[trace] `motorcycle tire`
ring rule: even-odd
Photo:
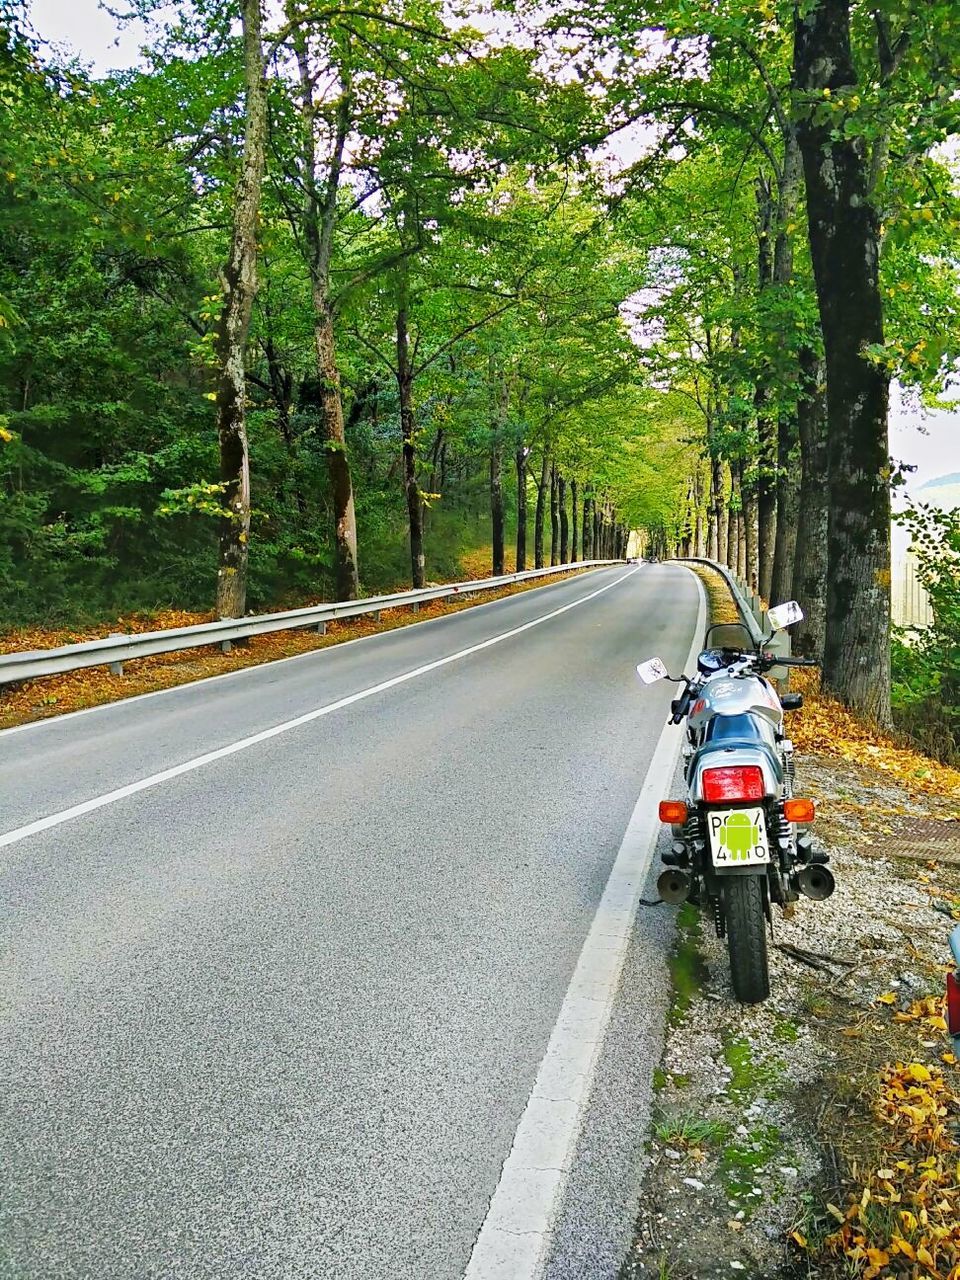
[[[733,990],[738,1002],[746,1004],[758,1003],[768,998],[770,991],[764,899],[764,881],[760,876],[734,876],[726,880],[724,886],[724,910]]]

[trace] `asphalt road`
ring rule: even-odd
[[[246,1280],[455,1280],[464,1272],[661,731],[671,687],[640,687],[635,662],[658,653],[672,669],[684,664],[694,633],[700,594],[689,572],[667,565],[608,568],[448,617],[310,655],[0,735],[0,932],[0,1276],[5,1280]],[[550,1275],[598,1274],[621,1245],[632,1209],[621,1163],[607,1180],[595,1176],[599,1133],[624,1133],[626,1095],[659,1045],[663,997],[647,991],[637,949],[649,944],[660,966],[668,937],[663,910],[642,914],[591,1112]],[[590,1247],[577,1255],[578,1212],[591,1218]]]

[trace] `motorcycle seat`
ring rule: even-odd
[[[775,740],[773,729],[764,717],[746,714],[716,715],[706,724],[705,742],[723,742],[725,746],[748,746],[765,745],[772,746]]]

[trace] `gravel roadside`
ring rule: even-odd
[[[960,915],[960,822],[942,820],[960,806],[851,761],[821,754],[799,757],[797,792],[818,802],[816,834],[829,853],[837,891],[824,903],[801,899],[790,919],[776,909],[770,952],[772,995],[762,1006],[739,1006],[732,996],[725,945],[692,906],[681,907],[672,962],[673,1006],[655,1085],[654,1115],[634,1242],[621,1279],[702,1280],[723,1276],[768,1277],[960,1278],[960,1098],[960,1079],[940,1015],[950,927]],[[936,858],[910,850],[910,832],[927,824],[941,835]],[[923,1128],[899,1112],[926,1108],[933,1091]]]

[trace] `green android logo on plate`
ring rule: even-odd
[[[733,861],[748,859],[753,849],[762,842],[758,825],[745,812],[735,812],[727,815],[720,829],[720,838],[728,850]]]

